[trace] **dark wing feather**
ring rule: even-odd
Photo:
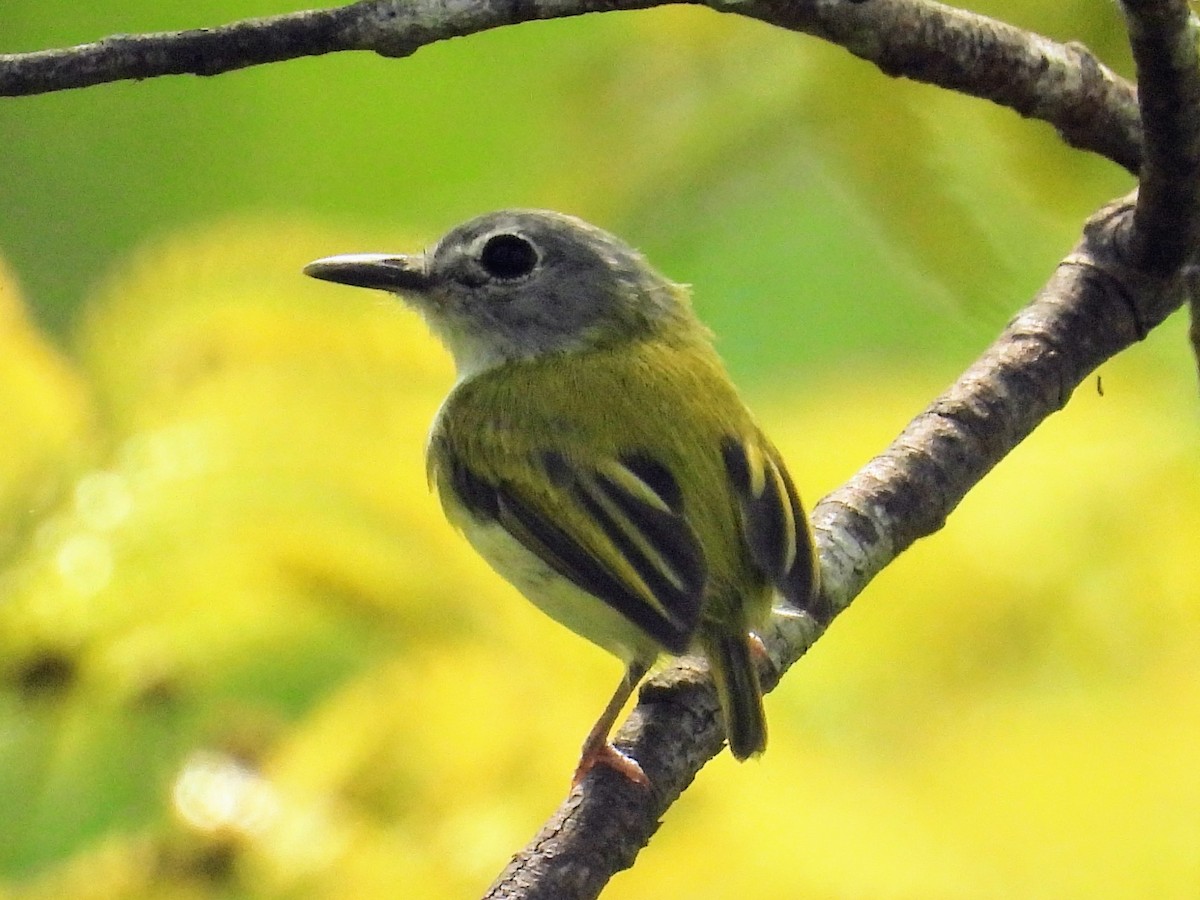
[[[628,452],[620,455],[619,462],[624,468],[639,479],[670,509],[677,512],[682,512],[682,493],[677,482],[669,469],[649,454],[642,452]]]
[[[459,458],[451,453],[443,442],[436,450],[438,460],[445,465],[450,485],[459,502],[477,517],[485,521],[492,522],[499,518],[499,498],[495,486],[482,479],[463,464]]]
[[[686,650],[698,620],[707,573],[705,558],[697,536],[680,511],[669,507],[661,495],[647,489],[647,483],[628,480],[629,471],[611,465],[607,470],[589,475],[577,474],[571,489],[578,502],[652,593],[658,607],[654,614],[676,624],[676,633],[670,642],[656,635],[672,652],[681,653]],[[676,489],[667,495],[679,500]]]
[[[460,502],[478,517],[497,523],[548,566],[586,592],[602,600],[673,653],[686,652],[698,622],[706,572],[704,554],[697,538],[681,512],[679,489],[665,466],[640,465],[647,478],[616,460],[597,470],[578,470],[560,455],[547,453],[538,462],[557,491],[556,506],[575,506],[570,512],[547,504],[542,498],[511,483],[492,483],[472,472],[444,444],[438,448],[439,466],[446,466],[448,479]],[[600,546],[607,543],[611,556]]]
[[[789,604],[809,613],[823,623],[830,615],[819,589],[819,574],[813,549],[812,537],[795,488],[783,464],[774,451],[755,442],[740,440],[731,436],[722,441],[721,450],[725,468],[740,506],[745,541],[752,559]]]

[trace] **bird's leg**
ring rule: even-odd
[[[596,764],[607,765],[635,783],[649,788],[649,780],[637,762],[611,744],[608,738],[617,717],[638,684],[649,669],[649,664],[635,662],[628,666],[617,689],[588,735],[583,745],[580,760],[573,777],[572,786],[577,785]]]
[[[748,641],[751,655],[757,665],[766,662],[770,667],[774,668],[774,664],[770,656],[764,641],[756,632],[750,631],[748,634]]]

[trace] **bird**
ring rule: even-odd
[[[448,231],[432,248],[415,254],[357,253],[325,257],[306,265],[303,273],[324,281],[390,292],[420,313],[454,359],[456,379],[430,427],[426,453],[428,477],[447,517],[491,567],[552,618],[618,657],[625,666],[619,686],[584,742],[574,784],[601,763],[643,786],[650,783],[638,762],[609,743],[610,733],[627,699],[661,656],[698,655],[706,660],[714,682],[730,751],[740,761],[765,750],[767,729],[756,659],[764,651],[757,635],[774,608],[826,617],[813,535],[785,462],[742,401],[714,347],[712,334],[693,311],[689,288],[666,279],[629,243],[579,218],[546,209],[505,209],[478,216]]]

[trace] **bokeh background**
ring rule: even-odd
[[[563,797],[581,739],[620,673],[617,662],[546,620],[489,572],[444,523],[424,483],[421,443],[452,372],[414,316],[384,299],[303,279],[302,263],[333,252],[418,248],[464,217],[504,205],[549,206],[579,214],[626,236],[672,277],[695,285],[697,305],[810,503],[851,475],[983,349],[1076,239],[1083,216],[1133,183],[1114,165],[1062,146],[1050,128],[984,103],[897,79],[813,39],[703,10],[676,8],[530,24],[444,43],[400,61],[347,53],[204,78],[180,77],[0,102],[0,833],[0,896],[7,898],[453,898],[478,895]],[[1194,897],[1200,877],[1200,616],[1196,378],[1178,316],[1091,381],[969,496],[943,531],[914,547],[872,585],[768,699],[772,748],[757,762],[714,761],[675,807],[633,871],[615,878],[606,897]],[[288,9],[250,2],[5,0],[0,13],[0,53],[67,45],[115,33],[204,26]],[[1082,40],[1122,73],[1131,71],[1115,3],[990,0],[974,7],[1062,40]]]

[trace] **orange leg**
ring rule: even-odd
[[[582,748],[581,757],[572,780],[572,787],[578,784],[596,764],[605,765],[623,775],[631,781],[644,787],[649,787],[649,781],[639,764],[633,759],[613,746],[608,738],[617,717],[638,684],[649,669],[649,665],[638,661],[629,665],[616,691],[586,738]]]
[[[765,644],[761,637],[751,630],[748,634],[748,638],[751,655],[755,659],[756,663],[766,662],[773,665]]]

